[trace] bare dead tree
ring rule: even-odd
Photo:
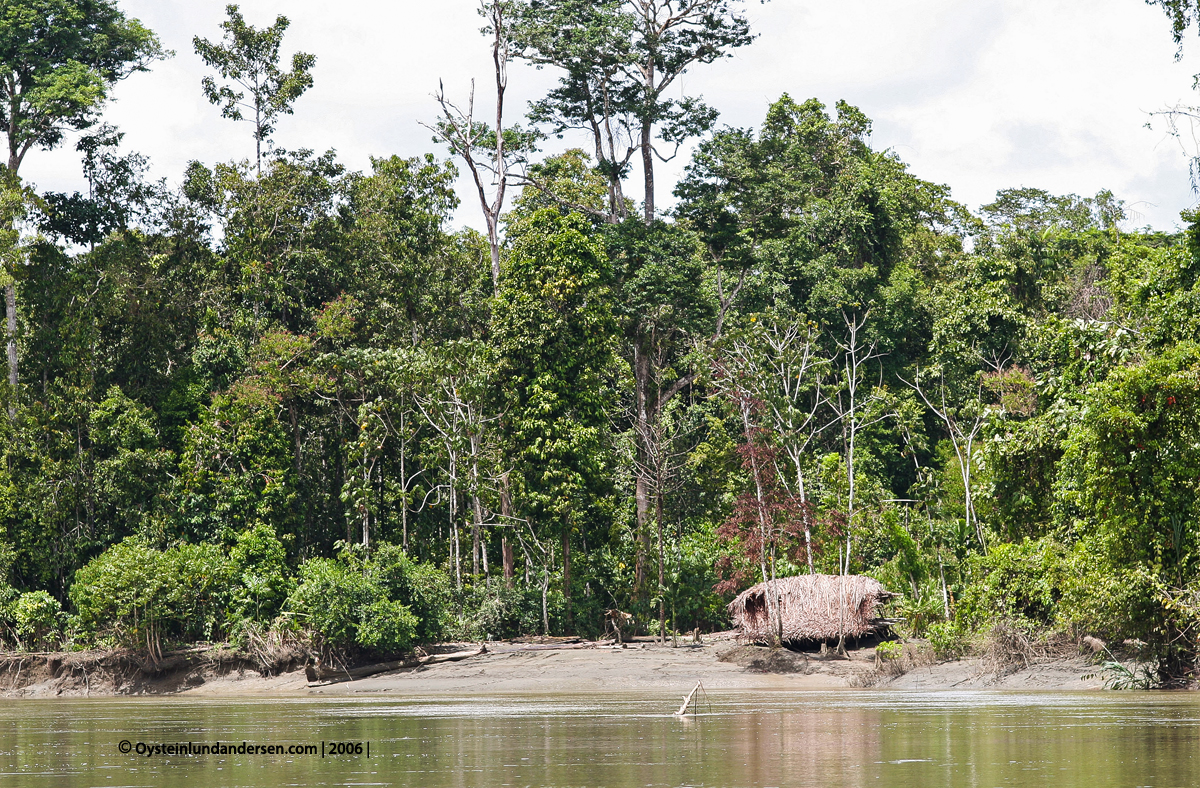
[[[900,379],[915,391],[926,406],[945,426],[955,452],[964,489],[964,505],[968,525],[974,529],[981,548],[987,549],[986,536],[976,516],[974,496],[972,486],[972,467],[975,443],[985,424],[989,414],[982,401],[983,376],[979,375],[974,398],[966,407],[950,405],[944,372],[939,370],[937,390],[931,393],[923,383],[919,368],[912,381]]]
[[[883,356],[877,349],[878,341],[865,342],[860,335],[870,316],[869,310],[860,318],[843,314],[846,331],[845,340],[836,342],[840,351],[841,389],[828,401],[843,426],[848,489],[847,518],[852,524],[855,513],[856,495],[855,464],[858,435],[864,430],[890,417],[890,413],[881,412],[871,413],[869,408],[882,400],[881,385],[872,386],[864,395],[863,390],[869,363]],[[843,573],[848,572],[851,552],[851,535],[848,529]]]
[[[846,331],[845,340],[837,342],[842,370],[839,393],[829,401],[842,426],[845,445],[845,458],[848,486],[846,539],[839,574],[843,576],[847,575],[851,564],[853,529],[856,499],[855,461],[858,436],[864,430],[890,417],[890,413],[879,411],[872,413],[871,408],[883,399],[881,381],[863,395],[868,365],[883,355],[877,351],[878,341],[865,342],[860,335],[870,316],[870,309],[861,318],[843,314]],[[839,634],[837,652],[845,656],[844,629]],[[840,618],[844,621],[846,612],[842,609]],[[844,597],[839,604],[845,605]]]
[[[499,224],[508,185],[509,164],[505,129],[503,123],[505,96],[508,84],[508,65],[511,59],[511,45],[509,23],[511,0],[481,0],[480,13],[488,22],[485,32],[490,32],[496,94],[494,123],[489,125],[475,120],[475,82],[473,78],[466,108],[461,107],[448,99],[443,85],[439,80],[439,90],[434,96],[443,112],[441,117],[434,125],[424,124],[451,148],[452,152],[464,161],[472,177],[487,227],[491,259],[491,270],[494,294],[499,295],[500,251]],[[479,159],[486,148],[489,155]]]
[[[828,401],[823,388],[823,378],[828,372],[829,362],[819,356],[816,326],[797,316],[790,320],[769,318],[757,323],[752,333],[731,342],[728,351],[729,362],[739,367],[746,385],[764,407],[764,414],[777,443],[790,460],[792,473],[784,473],[778,468],[780,481],[799,502],[804,523],[806,556],[810,574],[815,573],[812,550],[812,519],[805,474],[805,463],[810,448],[825,430],[837,422],[836,418],[821,418]]]
[[[1200,106],[1178,104],[1159,111],[1148,113],[1151,119],[1160,118],[1165,120],[1167,135],[1175,139],[1183,153],[1188,158],[1190,183],[1193,193],[1200,194]],[[1145,125],[1149,128],[1152,120]]]

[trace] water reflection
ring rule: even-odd
[[[32,786],[234,786],[383,785],[475,788],[485,786],[930,786],[1180,786],[1200,784],[1200,698],[1183,694],[907,693],[903,692],[711,693],[697,716],[680,719],[669,716],[679,699],[673,694],[628,698],[610,694],[566,697],[521,696],[331,701],[301,699],[252,701],[173,699],[9,702],[0,708],[0,786]],[[151,743],[214,742],[288,744],[371,741],[371,756],[326,757],[282,755],[166,756],[148,758],[117,751],[121,739]]]

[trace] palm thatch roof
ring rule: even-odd
[[[772,581],[771,586],[780,601],[783,641],[833,640],[843,634],[847,637],[860,637],[883,630],[891,622],[878,618],[877,609],[882,603],[895,596],[876,580],[865,576],[812,574],[781,578]],[[761,583],[742,592],[728,606],[741,641],[748,642],[769,642],[773,640],[776,627],[767,598],[767,584]]]

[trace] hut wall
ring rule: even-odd
[[[781,578],[771,583],[772,589],[779,597],[783,628],[782,637],[783,641],[828,640],[837,638],[841,632],[850,637],[860,637],[877,631],[877,608],[892,595],[882,584],[872,578],[854,575],[843,576],[815,574]],[[753,642],[773,641],[776,623],[768,613],[767,584],[761,583],[740,594],[728,607],[741,639]]]

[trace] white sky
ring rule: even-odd
[[[799,101],[814,95],[830,106],[843,97],[875,120],[873,145],[895,150],[918,177],[950,185],[954,198],[976,209],[1002,188],[1029,186],[1088,195],[1109,187],[1135,211],[1133,224],[1173,230],[1180,210],[1193,205],[1185,155],[1160,126],[1146,130],[1147,112],[1192,99],[1192,75],[1200,70],[1200,49],[1193,48],[1176,64],[1166,16],[1137,0],[777,0],[762,4],[751,0],[745,5],[759,39],[727,60],[693,69],[683,86],[720,110],[724,125],[759,126],[769,103],[786,91]],[[441,78],[452,97],[465,98],[473,76],[486,109],[491,51],[480,33],[475,0],[246,0],[240,4],[248,22],[262,28],[283,12],[293,21],[284,45],[287,56],[297,49],[316,54],[315,86],[296,103],[296,114],[281,121],[274,140],[284,148],[336,149],[343,162],[355,170],[369,167],[369,156],[445,154],[418,123],[436,117],[432,94]],[[254,155],[249,126],[224,120],[203,98],[199,83],[206,70],[191,48],[192,35],[218,39],[224,0],[122,0],[121,8],[150,27],[177,56],[121,83],[105,117],[126,132],[125,147],[150,156],[154,174],[177,182],[189,159],[209,163]],[[44,191],[82,189],[82,177],[72,141],[56,152],[30,152],[21,174]],[[552,73],[514,66],[510,76],[510,117],[514,120],[556,80]],[[659,205],[666,205],[687,156],[657,171]],[[480,227],[479,209],[463,181],[458,222]],[[641,196],[636,172],[627,193]]]

